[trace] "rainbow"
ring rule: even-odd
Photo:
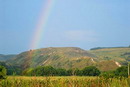
[[[28,49],[34,49],[38,48],[39,45],[42,38],[43,33],[45,29],[45,27],[47,23],[49,16],[51,12],[51,10],[53,6],[54,0],[46,0],[46,3],[44,3],[42,10],[40,13],[40,17],[38,19],[38,23],[37,21],[36,28],[34,30],[33,36],[31,42],[30,48]]]

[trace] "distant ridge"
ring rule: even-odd
[[[11,54],[13,55],[8,55],[0,54],[0,61],[5,61],[12,58],[16,56],[17,55]]]
[[[97,47],[89,49],[92,50],[102,49],[115,48],[130,48],[130,47],[126,47],[121,46],[117,47]]]

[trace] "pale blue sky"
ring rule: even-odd
[[[54,47],[79,47],[85,49],[89,49],[93,47],[107,47],[122,46],[126,46],[130,45],[130,38],[129,40],[130,34],[130,0],[54,0],[54,3],[52,7],[51,12],[45,27],[40,44],[37,48]],[[0,50],[0,54],[12,54],[19,53],[24,51],[29,50],[30,41],[32,40],[32,35],[34,30],[42,8],[46,0],[0,0]]]

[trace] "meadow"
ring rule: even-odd
[[[66,77],[59,76],[49,77],[51,76],[47,77],[38,77],[32,76],[34,77],[24,76],[8,76],[5,80],[1,80],[0,83],[0,87],[130,87],[130,79],[128,78],[119,78],[121,79],[113,78],[108,79],[96,77],[78,76],[64,76]]]

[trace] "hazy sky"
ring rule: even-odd
[[[46,26],[45,26],[43,34],[41,38],[40,45],[38,45],[38,48],[53,47],[80,47],[84,49],[89,49],[93,47],[103,47],[126,46],[130,45],[130,0],[54,0],[54,2],[50,11],[50,13],[46,22]],[[46,5],[46,0],[0,0],[0,54],[13,54],[22,52],[30,49],[31,40],[33,39],[33,36],[36,25],[38,21],[39,16],[42,10],[43,5]]]

